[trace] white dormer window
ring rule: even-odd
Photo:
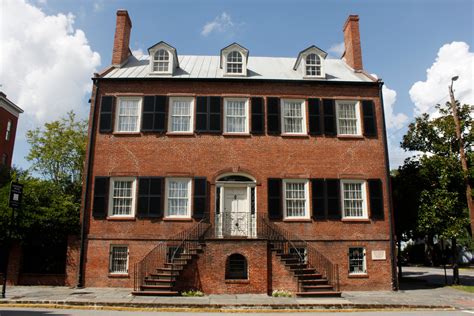
[[[227,73],[232,74],[242,74],[243,70],[243,62],[242,55],[237,51],[231,51],[227,56]]]
[[[153,56],[153,70],[154,72],[163,73],[168,73],[170,68],[170,57],[169,52],[163,49],[159,49]]]
[[[306,56],[306,76],[313,77],[321,77],[321,58],[317,55],[313,53]]]

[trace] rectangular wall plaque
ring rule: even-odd
[[[373,250],[372,253],[372,260],[386,260],[386,251],[384,250]]]

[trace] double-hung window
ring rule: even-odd
[[[366,185],[365,181],[355,180],[341,180],[341,193],[343,212],[343,218],[361,218],[365,219],[368,218],[367,212],[366,189]]]
[[[119,245],[112,245],[110,249],[109,266],[109,273],[120,274],[128,274],[128,261],[129,255],[127,246]]]
[[[228,74],[242,74],[243,72],[243,60],[242,55],[240,52],[236,51],[231,51],[227,56],[227,69],[226,69]]]
[[[363,274],[367,273],[366,268],[366,255],[365,248],[361,247],[352,247],[354,248],[349,248],[348,258],[349,262],[349,274]]]
[[[169,52],[164,49],[159,49],[153,56],[153,72],[162,73],[167,73],[169,72],[170,64],[170,56]]]
[[[293,179],[295,180],[283,180],[284,211],[285,217],[288,219],[309,218],[308,187],[308,180]]]
[[[191,209],[191,179],[183,178],[166,178],[166,217],[182,217],[186,218],[190,217]]]
[[[193,133],[194,102],[194,98],[190,97],[170,97],[169,123],[168,129],[170,132],[185,133]]]
[[[7,141],[9,141],[11,137],[12,124],[12,120],[8,120],[7,125],[5,139]]]
[[[115,132],[139,132],[140,124],[140,118],[142,99],[133,97],[122,97],[118,99],[118,107],[116,117],[116,121]]]
[[[136,178],[111,178],[110,185],[110,192],[111,192],[109,200],[109,216],[114,216],[133,217],[135,212],[135,202]]]
[[[337,127],[339,135],[361,135],[360,112],[359,102],[355,101],[338,100],[336,101],[337,113]]]
[[[224,108],[225,118],[224,125],[226,133],[248,133],[249,129],[248,110],[248,99],[238,98],[231,98],[225,99]]]
[[[306,70],[306,76],[311,77],[321,77],[321,58],[316,54],[313,53],[306,56]]]
[[[281,104],[282,113],[281,117],[282,121],[282,130],[283,134],[306,134],[305,104],[305,100],[288,100],[282,99],[282,106]]]

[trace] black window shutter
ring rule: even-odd
[[[108,133],[112,132],[113,128],[113,116],[115,100],[115,97],[111,96],[103,96],[101,100],[100,114],[99,123],[99,132],[102,133]]]
[[[166,130],[166,108],[167,96],[145,96],[143,99],[142,124],[141,130],[144,132],[162,132]]]
[[[209,97],[209,101],[210,105],[209,110],[209,132],[213,132],[218,133],[222,132],[222,109],[221,98],[219,97]]]
[[[268,178],[268,215],[270,219],[282,219],[283,215],[282,208],[282,179]]]
[[[281,134],[280,109],[280,99],[275,97],[270,97],[268,98],[267,99],[267,133],[270,134],[276,135]]]
[[[384,218],[383,198],[382,181],[379,179],[369,179],[368,182],[369,188],[370,204],[371,214],[371,218],[377,220],[383,220]]]
[[[323,130],[322,125],[322,120],[321,111],[320,100],[318,99],[310,98],[312,99],[308,99],[309,115],[309,134],[312,135],[321,135]]]
[[[92,211],[94,218],[105,218],[107,213],[108,201],[109,181],[109,177],[95,177],[94,190],[93,207]]]
[[[254,97],[252,98],[251,99],[251,132],[253,134],[263,134],[264,132],[264,109],[263,98],[259,97]]]
[[[196,116],[196,131],[199,132],[206,132],[208,129],[208,125],[209,119],[208,121],[209,105],[209,98],[207,97],[199,96],[197,97]]]
[[[371,100],[365,100],[363,101],[362,102],[363,122],[364,128],[364,136],[371,137],[376,137],[377,135],[376,120],[374,102]]]
[[[326,205],[325,201],[326,191],[326,185],[324,179],[311,179],[312,193],[312,215],[313,219],[318,220],[326,218]]]
[[[137,216],[142,217],[163,217],[163,177],[140,177],[139,180],[138,199]]]
[[[331,99],[323,99],[323,106],[324,128],[324,134],[327,136],[333,136],[337,135],[336,111],[335,105],[335,101]]]
[[[193,209],[193,215],[192,213],[193,218],[199,219],[203,218],[208,211],[207,179],[204,177],[194,177],[194,186]]]
[[[327,213],[328,219],[341,219],[340,193],[340,179],[326,179],[326,201]]]

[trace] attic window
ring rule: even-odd
[[[232,74],[242,74],[243,72],[243,59],[241,54],[237,51],[231,51],[227,56],[227,73]]]
[[[321,77],[321,58],[316,54],[313,53],[306,56],[306,76],[315,77]]]
[[[164,49],[159,49],[153,56],[153,70],[154,72],[163,73],[168,73],[170,70],[170,59],[169,52]]]

